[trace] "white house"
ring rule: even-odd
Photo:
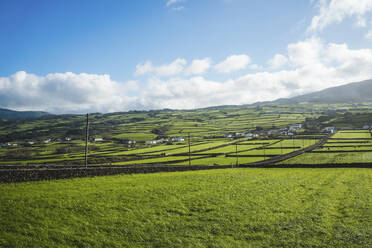
[[[173,142],[182,142],[186,140],[182,137],[174,137],[170,140]]]
[[[94,137],[94,142],[104,141],[103,140],[103,138],[99,137],[95,138]]]
[[[289,128],[290,131],[294,131],[298,130],[302,128],[302,124],[293,124],[295,125],[290,125]]]
[[[150,145],[157,144],[158,142],[158,140],[151,140],[149,141],[145,141],[145,144]]]
[[[324,132],[335,133],[336,131],[335,127],[325,127],[325,128],[321,130]]]

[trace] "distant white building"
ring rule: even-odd
[[[237,133],[231,133],[226,136],[228,138],[243,137],[245,136],[245,133],[235,132]]]
[[[335,133],[337,130],[336,131],[335,127],[324,127],[326,128],[322,129],[322,133],[323,132]]]
[[[71,141],[71,138],[69,137],[65,137],[65,141]]]
[[[295,125],[290,125],[289,128],[290,131],[296,131],[302,128],[302,124],[293,124]]]
[[[151,140],[149,141],[145,141],[145,144],[150,145],[157,144],[158,142],[158,140]]]
[[[47,143],[51,142],[51,139],[47,139],[42,142]]]
[[[252,133],[247,133],[246,132],[245,137],[253,137],[254,134]]]
[[[170,140],[173,142],[183,142],[186,140],[182,137],[174,137]]]
[[[241,137],[245,136],[245,133],[240,132],[236,132],[235,135],[235,137]]]
[[[103,140],[103,138],[99,137],[95,138],[94,137],[94,142],[104,141]]]

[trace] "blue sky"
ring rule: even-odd
[[[0,2],[0,29],[2,33],[0,41],[0,107],[15,109],[36,109],[59,113],[80,113],[94,111],[108,112],[135,109],[150,109],[169,108],[186,109],[224,104],[243,104],[301,94],[358,80],[372,78],[372,73],[368,68],[372,63],[372,0],[312,0],[289,0],[285,1],[269,0],[127,0],[95,1],[5,0]]]

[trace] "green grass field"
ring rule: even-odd
[[[356,131],[350,130],[346,131],[340,131],[333,135],[332,138],[327,141],[324,146],[314,150],[314,152],[318,151],[322,153],[305,153],[290,159],[280,162],[280,164],[336,164],[363,163],[372,163],[372,140],[370,140],[370,134],[368,131],[354,130]]]
[[[0,247],[175,247],[343,247],[372,247],[372,171],[368,169],[226,169],[194,172],[160,173],[143,175],[127,175],[48,181],[8,184],[0,184]]]

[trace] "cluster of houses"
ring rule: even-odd
[[[174,137],[170,139],[166,138],[164,138],[156,140],[145,141],[145,144],[150,145],[165,143],[170,142],[183,142],[186,140],[182,137]]]
[[[20,143],[10,142],[0,143],[0,148],[3,147],[10,147],[23,146],[27,146],[37,144],[47,144],[53,141],[57,142],[66,141],[73,141],[70,137],[66,137],[63,139],[53,139],[49,138],[41,141],[29,141]],[[103,141],[103,138],[98,137],[93,139],[94,142],[98,142]],[[134,142],[135,144],[135,141]]]
[[[244,137],[253,138],[257,138],[261,136],[279,135],[292,136],[302,128],[302,124],[293,124],[288,127],[284,128],[277,129],[273,129],[265,131],[264,130],[260,131],[249,132],[245,133],[241,132],[230,133],[225,137],[230,138],[240,138]]]
[[[18,143],[13,143],[7,142],[5,143],[0,143],[0,147],[14,147],[18,146]]]

